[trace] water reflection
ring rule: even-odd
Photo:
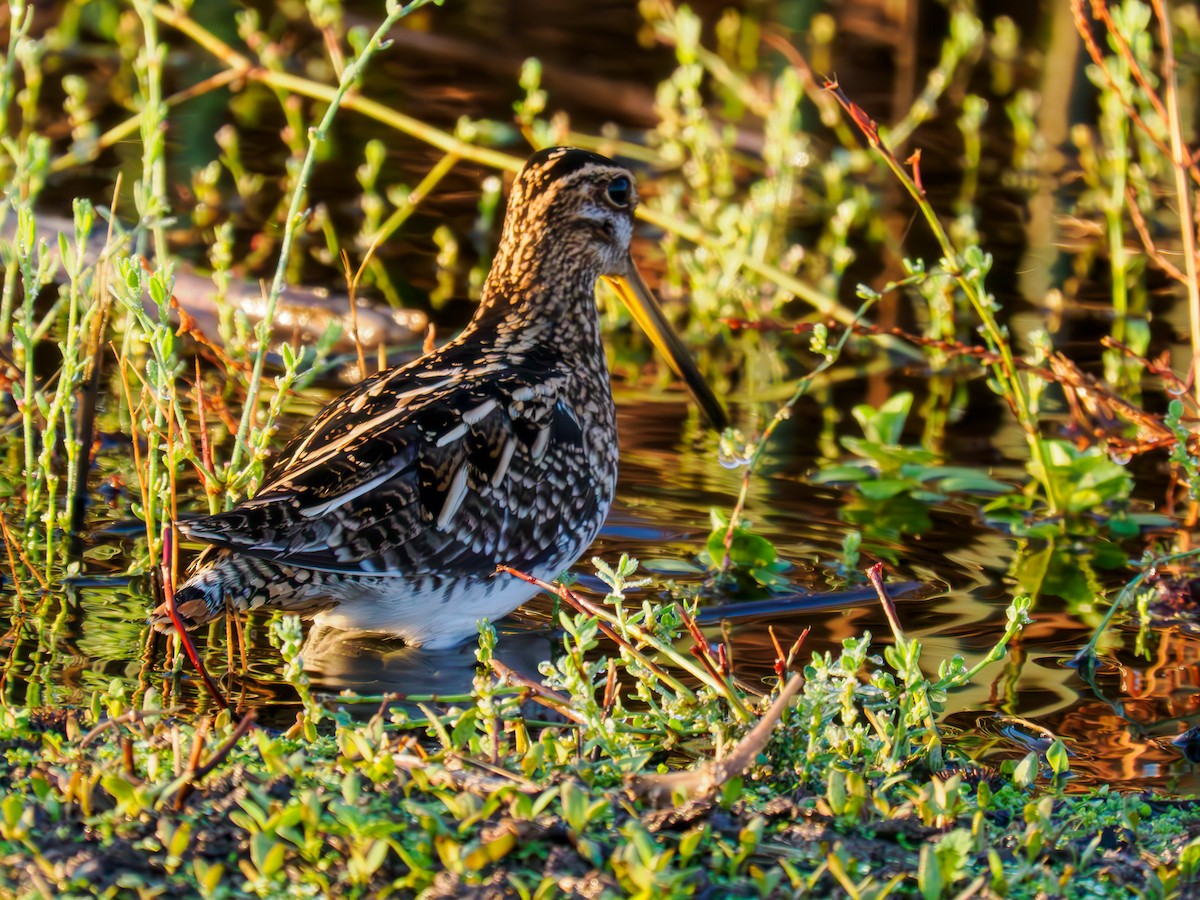
[[[475,645],[471,643],[452,649],[430,650],[408,646],[396,639],[315,626],[308,635],[302,649],[304,668],[311,678],[314,691],[331,695],[346,692],[362,695],[396,694],[400,696],[441,697],[470,695],[478,669]],[[555,644],[549,631],[502,627],[500,640],[494,655],[498,661],[525,678],[539,681],[538,664],[552,657]]]
[[[863,552],[888,559],[891,578],[911,579],[918,588],[897,598],[898,612],[909,636],[921,640],[927,673],[957,653],[970,665],[985,656],[1004,629],[1006,605],[1022,583],[1036,595],[1032,624],[1012,644],[1007,658],[984,669],[976,683],[952,693],[943,719],[949,738],[987,763],[1021,757],[1048,733],[1062,738],[1072,756],[1073,789],[1102,783],[1186,791],[1200,786],[1191,764],[1163,739],[1179,733],[1190,716],[1200,713],[1200,640],[1175,630],[1148,634],[1151,658],[1135,655],[1138,633],[1129,623],[1110,631],[1095,679],[1087,682],[1070,662],[1091,634],[1104,608],[1091,589],[1081,592],[1073,587],[1082,575],[1100,591],[1122,582],[1102,571],[1081,573],[1072,548],[1038,547],[981,526],[973,512],[952,502],[931,507],[932,528],[917,539],[879,541]],[[776,542],[782,557],[796,564],[788,574],[796,587],[817,593],[833,580],[831,567],[846,529],[839,493],[800,480],[810,461],[782,443],[776,450],[774,474],[756,480],[748,510],[756,528]],[[655,506],[669,509],[672,523],[698,520],[698,497],[733,493],[735,479],[698,460],[687,443],[675,437],[662,408],[627,400],[622,406],[623,441],[628,443],[625,496],[652,490]],[[830,605],[801,603],[708,626],[710,635],[731,640],[733,659],[744,679],[769,678],[774,652],[768,625],[785,644],[809,626],[806,652],[836,652],[842,640],[870,630],[877,648],[891,639],[879,605],[866,593]],[[643,542],[628,525],[602,539],[606,554],[662,552],[655,536]],[[727,604],[707,613],[715,619],[738,598],[709,597],[714,604]],[[679,409],[675,434],[687,434],[685,410]],[[704,538],[702,519],[693,532],[692,553]],[[681,471],[682,487],[662,479],[671,471]],[[674,453],[692,458],[668,467]],[[1029,571],[1040,558],[1040,579]]]

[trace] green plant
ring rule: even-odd
[[[304,636],[299,617],[295,615],[283,615],[272,619],[269,633],[272,644],[279,650],[284,662],[282,677],[295,688],[300,697],[303,708],[303,725],[305,736],[310,740],[316,739],[316,727],[322,719],[322,708],[313,698],[308,677],[303,670],[302,647]]]
[[[1149,524],[1163,521],[1157,516],[1140,516],[1129,511],[1127,505],[1134,482],[1127,468],[1113,461],[1103,447],[1080,448],[1064,440],[1047,441],[1044,463],[1032,459],[1026,466],[1034,481],[1024,494],[999,498],[984,508],[985,515],[1004,522],[1017,533],[1048,535],[1064,529],[1069,533],[1088,533],[1095,530],[1094,522],[1099,522],[1117,537],[1137,534],[1142,523]],[[1039,487],[1051,484],[1060,500],[1061,521],[1027,521],[1026,515],[1038,508],[1040,502]]]
[[[1175,53],[1175,28],[1164,3],[1085,4],[1075,0],[1071,4],[1077,29],[1092,63],[1087,73],[1099,95],[1100,116],[1094,129],[1082,124],[1071,131],[1089,191],[1080,199],[1084,211],[1098,211],[1103,217],[1114,313],[1113,338],[1141,354],[1148,345],[1147,295],[1138,273],[1147,260],[1181,283],[1186,292],[1193,333],[1200,318],[1200,289],[1196,285],[1196,227],[1193,220],[1190,181],[1196,174],[1196,165],[1188,150],[1180,97],[1189,87],[1180,80]],[[1131,356],[1110,349],[1106,356],[1106,374],[1112,382],[1122,378],[1134,385],[1141,368]],[[1181,271],[1157,245],[1149,223],[1165,220],[1171,234],[1179,236]],[[1126,253],[1127,225],[1132,225],[1146,251],[1146,257]],[[1169,209],[1153,199],[1164,192],[1175,198]],[[1107,53],[1092,30],[1095,23],[1107,44]],[[1193,351],[1200,347],[1193,335]]]
[[[863,430],[864,438],[845,436],[840,439],[843,446],[861,459],[847,464],[826,464],[812,477],[815,483],[848,483],[866,500],[885,501],[904,493],[923,502],[935,502],[954,492],[990,495],[1010,491],[1011,487],[969,468],[938,465],[939,455],[922,447],[901,444],[904,428],[911,410],[913,394],[901,391],[876,408],[861,403],[852,409],[852,414]]]
[[[723,574],[730,574],[736,579],[745,580],[752,584],[770,589],[786,589],[789,582],[784,574],[790,566],[787,562],[779,559],[777,549],[770,540],[754,533],[746,521],[742,519],[737,525],[732,525],[729,517],[716,508],[710,510],[711,530],[707,540],[705,554],[709,566]]]

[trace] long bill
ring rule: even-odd
[[[715,430],[722,433],[730,424],[726,411],[699,371],[681,340],[672,328],[631,258],[625,274],[604,276],[606,282],[612,286],[632,315],[686,386]]]

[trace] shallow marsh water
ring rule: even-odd
[[[709,532],[709,508],[729,509],[741,475],[717,464],[712,439],[702,436],[697,415],[679,396],[617,390],[623,457],[617,505],[595,546],[575,568],[583,589],[600,589],[587,559],[630,553],[658,580],[700,587],[711,610],[704,629],[712,641],[729,640],[736,672],[748,683],[771,677],[774,654],[768,627],[785,646],[810,627],[805,652],[836,651],[842,639],[870,631],[878,648],[891,640],[880,605],[861,585],[847,591],[833,571],[847,526],[838,513],[853,499],[839,490],[804,483],[813,461],[794,434],[779,436],[768,471],[756,479],[747,511],[758,533],[772,540],[790,567],[786,593],[740,592],[715,588],[697,557]],[[1032,624],[1012,646],[1007,659],[986,669],[976,683],[951,695],[943,721],[947,738],[991,765],[1046,745],[1051,734],[1067,742],[1077,786],[1106,784],[1184,792],[1200,789],[1194,769],[1168,742],[1199,707],[1200,637],[1172,627],[1151,634],[1146,656],[1136,654],[1138,629],[1124,616],[1108,635],[1092,684],[1085,682],[1070,660],[1091,635],[1105,605],[1072,603],[1047,592],[1037,599]],[[933,508],[931,529],[919,539],[864,539],[864,559],[887,559],[903,625],[924,644],[927,669],[959,653],[970,663],[984,656],[1003,629],[1021,542],[978,524],[976,512],[966,503]],[[202,709],[210,703],[186,663],[176,678],[164,672],[160,645],[148,655],[144,619],[153,598],[145,579],[118,587],[81,579],[49,606],[42,634],[27,633],[9,645],[16,658],[3,685],[8,701],[54,697],[56,702],[83,703],[91,690],[105,690],[115,678],[130,691],[156,684],[169,699]],[[473,647],[431,653],[382,639],[326,632],[310,635],[304,662],[319,692],[451,694],[468,692],[475,673]],[[266,619],[256,614],[247,622],[247,662],[230,653],[223,625],[200,635],[198,644],[212,672],[223,674],[232,700],[263,708],[267,720],[285,724],[295,712],[295,694],[280,678],[279,652],[266,640]],[[502,622],[498,658],[529,676],[554,653],[556,638],[546,626],[552,605],[542,598],[511,622]],[[820,413],[798,411],[797,430]],[[1106,579],[1119,588],[1123,571]],[[50,683],[32,696],[31,685]]]
[[[1200,636],[1182,624],[1139,635],[1136,623],[1123,615],[1105,639],[1095,675],[1089,682],[1069,663],[1104,614],[1104,596],[1083,597],[1089,577],[1112,598],[1131,571],[1090,574],[1088,548],[1063,546],[1056,555],[980,523],[977,502],[949,501],[929,509],[930,526],[917,536],[888,529],[883,515],[861,507],[854,523],[855,495],[807,480],[820,457],[840,453],[835,437],[858,433],[847,412],[856,402],[877,402],[903,388],[917,391],[918,408],[931,391],[919,376],[877,367],[875,373],[819,383],[777,434],[762,470],[753,481],[746,515],[790,565],[788,593],[734,593],[713,587],[698,557],[709,531],[709,509],[729,510],[741,475],[718,464],[714,443],[680,393],[618,383],[622,467],[618,501],[600,540],[576,569],[585,587],[597,586],[586,559],[630,553],[658,578],[701,587],[708,605],[725,611],[724,621],[705,626],[713,639],[728,636],[737,673],[748,683],[771,675],[770,625],[784,645],[811,627],[805,652],[822,652],[867,629],[881,641],[889,633],[879,605],[855,586],[852,600],[825,596],[844,585],[834,571],[846,533],[863,530],[863,560],[883,560],[896,584],[908,586],[897,602],[904,627],[924,644],[927,667],[960,653],[970,662],[985,654],[1002,631],[1005,609],[1018,586],[1040,585],[1032,626],[970,687],[952,694],[943,721],[947,737],[986,763],[1019,756],[1058,735],[1067,743],[1077,784],[1200,791],[1196,768],[1167,743],[1200,707]],[[207,704],[186,665],[178,677],[164,677],[161,650],[147,652],[145,613],[154,602],[148,579],[123,579],[124,539],[109,534],[93,539],[82,575],[68,580],[8,642],[11,659],[2,688],[8,702],[84,703],[89,691],[106,689],[114,679],[131,692],[152,683],[189,707]],[[469,649],[432,655],[388,642],[316,635],[305,652],[317,689],[452,694],[469,688],[474,659]],[[1003,407],[977,379],[923,411],[926,420],[946,417],[939,443],[947,464],[977,467],[1014,481],[1020,477],[1024,441]],[[455,86],[450,72],[425,71],[426,83],[415,77],[411,63],[383,70],[405,87],[394,102],[418,117],[452,122],[459,113],[502,117],[514,94],[508,81]],[[432,285],[429,235],[445,215],[468,230],[481,173],[465,165],[422,210],[405,241],[405,293],[419,296]],[[294,714],[294,692],[281,682],[278,652],[268,643],[262,617],[250,619],[245,660],[233,655],[227,683],[233,697],[285,722]],[[1037,244],[1038,217],[1014,242],[993,239],[999,299],[1030,326],[1045,322],[1036,297],[1018,293],[1031,280],[1021,261],[1055,258],[1055,247]],[[553,652],[553,638],[542,629],[550,603],[541,601],[521,629],[505,629],[497,655],[529,674]],[[728,398],[745,430],[753,431],[775,407],[763,395],[787,396],[788,381],[740,377]],[[786,337],[747,335],[740,339],[743,358],[778,358],[793,376],[812,364]],[[353,182],[325,166],[313,195],[329,204],[334,222],[354,217]],[[629,80],[647,79],[628,103],[652,114],[651,82],[671,69],[670,55],[649,53]],[[1105,328],[1104,316],[1069,308],[1054,333],[1061,346]],[[420,174],[436,159],[422,149],[387,136],[393,169]],[[224,111],[210,109],[184,121],[173,165],[185,171],[189,134],[210,134]],[[266,169],[283,161],[274,122],[242,134],[248,148],[269,147]],[[229,653],[223,625],[199,637],[212,671],[225,672]],[[554,21],[545,32],[565,34],[557,53],[566,60],[588,24]],[[130,494],[118,491],[96,522],[125,522]],[[1165,307],[1156,327],[1163,346],[1180,332],[1178,311]],[[1003,210],[1012,200],[998,184],[983,184],[980,204]],[[861,78],[857,102],[871,102],[867,79],[851,66],[839,68],[846,86]],[[349,114],[342,141],[362,143],[371,135]],[[1009,237],[1023,210],[993,218],[994,232]],[[575,98],[579,127],[608,118]],[[102,476],[123,471],[120,446],[98,464]],[[53,185],[59,196],[73,196],[88,181],[86,176]],[[454,15],[438,10],[431,22],[454,32]],[[455,41],[468,41],[474,31],[458,19]],[[577,67],[597,75],[613,74],[598,62]],[[463,310],[453,306],[439,315],[450,326]],[[623,374],[638,369],[623,354],[615,354]],[[1136,540],[1121,549],[1131,559],[1141,554]],[[508,55],[519,61],[531,48],[518,44]],[[1053,571],[1047,580],[1030,574],[1041,565]],[[1155,488],[1142,486],[1145,502],[1155,502]],[[628,31],[630,9],[615,4]],[[878,274],[878,259],[858,263]],[[129,167],[130,156],[103,164]]]

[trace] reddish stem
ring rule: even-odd
[[[630,642],[623,638],[599,616],[603,611],[581,596],[561,585],[549,583],[506,565],[498,565],[497,571],[510,574],[557,596],[576,610],[595,617],[602,633],[617,644],[636,650]],[[643,659],[642,663],[657,677],[664,679],[669,677],[662,669],[648,659]]]
[[[177,608],[171,573],[170,561],[172,557],[173,537],[173,526],[164,526],[163,551],[161,567],[163,582],[163,587],[168,613],[174,627],[176,636],[196,671],[198,672],[207,691],[223,710],[231,710],[230,705],[208,673],[190,637]]]

